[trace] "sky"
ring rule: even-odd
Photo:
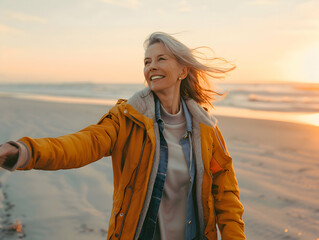
[[[202,46],[210,46],[214,51],[214,56],[225,58],[238,66],[224,81],[233,82],[279,82],[286,81],[319,83],[319,72],[316,67],[319,62],[319,0],[313,0],[195,0],[76,0],[0,0],[0,82],[39,82],[44,83],[69,82],[120,83],[144,83],[143,64],[144,52],[143,43],[149,34],[156,31],[163,31],[171,34],[191,48]]]

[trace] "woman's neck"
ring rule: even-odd
[[[179,112],[180,108],[180,94],[172,95],[167,95],[159,93],[156,93],[156,94],[159,99],[161,103],[161,104],[166,111],[171,114],[175,114]]]

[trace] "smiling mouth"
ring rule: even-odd
[[[150,77],[151,82],[152,81],[157,79],[161,79],[165,77],[163,76],[158,75]]]

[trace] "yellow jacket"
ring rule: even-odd
[[[92,125],[76,133],[55,138],[48,138],[34,139],[26,137],[19,140],[27,145],[30,152],[30,158],[28,164],[21,169],[25,170],[32,169],[52,170],[78,168],[98,160],[104,156],[112,156],[114,184],[113,204],[107,239],[137,239],[141,229],[146,214],[159,161],[159,143],[158,128],[155,120],[154,97],[148,87],[128,100],[120,100],[96,125]],[[222,136],[216,124],[216,120],[193,100],[185,100],[193,119],[193,149],[195,158],[196,174],[196,196],[200,230],[200,239],[206,239],[213,240],[217,239],[216,222],[221,232],[222,239],[245,239],[244,230],[244,224],[242,220],[243,208],[239,200],[239,190],[232,163],[232,159],[229,155]]]

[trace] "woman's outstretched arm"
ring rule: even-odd
[[[0,166],[9,170],[13,170],[17,169],[24,170],[33,169],[52,170],[63,169],[78,168],[98,160],[104,156],[111,155],[113,149],[116,143],[119,127],[118,115],[119,111],[116,105],[111,109],[109,113],[105,114],[96,125],[92,125],[75,133],[55,138],[43,138],[35,139],[27,137],[22,138],[15,142],[10,142],[3,144],[0,148]]]

